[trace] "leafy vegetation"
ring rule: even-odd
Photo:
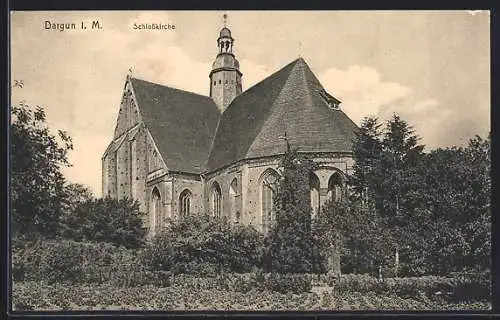
[[[239,292],[231,290],[222,290],[211,287],[192,288],[181,283],[168,287],[142,286],[123,288],[117,288],[111,285],[75,285],[71,286],[55,285],[50,285],[34,282],[15,283],[13,290],[13,300],[14,310],[154,310],[158,311],[189,310],[213,310],[288,311],[319,310],[396,310],[400,311],[409,310],[490,310],[492,305],[488,302],[449,302],[437,296],[431,299],[424,296],[405,298],[392,295],[379,295],[372,292],[366,293],[353,292],[341,293],[331,290],[316,292],[309,292],[298,294],[253,290],[246,292]]]
[[[490,223],[491,215],[490,140],[475,136],[466,147],[452,147],[424,152],[418,136],[407,123],[396,115],[383,125],[375,118],[366,118],[354,143],[354,172],[348,181],[350,198],[341,202],[328,201],[316,218],[311,218],[309,179],[317,165],[289,147],[281,162],[282,174],[275,191],[275,219],[265,237],[250,226],[235,226],[222,219],[196,214],[168,221],[165,230],[149,242],[145,241],[146,231],[138,203],[131,199],[96,199],[87,187],[67,182],[61,172],[62,167],[69,165],[67,155],[74,145],[67,133],[60,131],[54,136],[46,126],[43,108],[30,106],[23,102],[12,108],[11,147],[12,174],[11,179],[13,250],[14,308],[20,310],[44,309],[49,310],[87,309],[232,310],[432,310],[489,309],[491,281],[489,272],[491,237]],[[343,274],[325,273],[336,266],[333,258],[340,251]]]
[[[282,170],[282,175],[279,182],[274,202],[276,214],[275,219],[266,238],[266,246],[263,260],[265,270],[281,273],[307,273],[318,270],[316,245],[311,230],[311,205],[309,189],[309,178],[316,165],[313,162],[298,154],[297,150],[293,150],[289,147],[282,159],[280,166]]]
[[[489,268],[491,234],[490,213],[490,141],[476,137],[471,139],[467,147],[438,149],[425,154],[422,150],[423,146],[418,144],[419,139],[408,124],[397,116],[387,121],[384,131],[376,118],[365,119],[354,145],[355,170],[348,182],[352,197],[345,203],[329,203],[323,209],[323,217],[330,217],[329,226],[337,230],[342,239],[343,272],[365,272],[382,277],[400,276],[441,275],[464,270],[484,270]]]
[[[143,219],[144,213],[140,211],[139,203],[130,199],[114,199],[107,197],[98,199],[87,199],[82,202],[78,202],[74,209],[68,214],[61,219],[60,232],[65,238],[72,239],[79,241],[86,241],[107,242],[129,248],[138,248],[142,246],[145,240],[147,229],[145,228]]]
[[[69,166],[66,153],[73,148],[72,139],[64,132],[59,130],[57,135],[53,135],[45,123],[46,114],[41,106],[31,107],[23,101],[11,107],[12,119],[10,134],[11,193],[12,215],[11,213],[12,231],[15,236],[30,236],[34,234],[39,234],[49,237],[57,236],[59,218],[62,214],[63,209],[60,200],[64,191],[65,179],[61,171],[62,166]]]
[[[229,222],[207,215],[193,215],[168,221],[165,230],[155,238],[145,248],[142,259],[147,267],[151,270],[167,270],[176,273],[191,273],[208,275],[226,271],[241,272],[247,272],[260,265],[260,255],[261,235],[250,226],[231,226]]]

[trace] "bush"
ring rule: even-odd
[[[146,246],[142,258],[149,270],[167,270],[177,274],[184,273],[206,276],[217,274],[224,271],[239,272],[247,272],[259,264],[259,249],[261,241],[261,236],[253,227],[243,226],[232,226],[223,220],[205,215],[193,215],[177,220],[171,220],[165,231],[157,236]]]
[[[120,247],[116,247],[108,243],[77,242],[69,240],[54,241],[38,240],[32,242],[16,242],[13,246],[12,254],[13,262],[13,277],[15,281],[34,280],[51,282],[103,282],[109,280],[112,274],[122,274],[126,270],[139,269],[140,265],[136,259],[136,252]]]
[[[338,279],[329,281],[334,286],[334,290],[340,293],[362,293],[360,294],[374,293],[382,295],[393,295],[402,298],[414,298],[423,294],[427,297],[432,297],[439,296],[454,301],[467,301],[490,300],[490,287],[489,272],[481,273],[463,273],[451,275],[450,277],[436,276],[409,277],[407,278],[386,278],[382,280],[366,275],[359,275],[353,274],[343,275]]]
[[[235,291],[244,293],[256,290],[261,292],[266,291],[285,293],[294,293],[296,294],[310,291],[312,287],[311,282],[311,276],[304,274],[287,274],[271,273],[253,272],[249,274],[231,275],[231,279],[228,288]]]
[[[130,199],[114,199],[107,197],[99,199],[92,199],[76,205],[73,212],[66,214],[61,220],[61,232],[65,238],[72,239],[78,241],[86,241],[107,242],[128,248],[138,248],[143,245],[147,231],[143,224],[142,216],[145,215],[139,209],[139,203]]]

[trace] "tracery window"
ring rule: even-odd
[[[151,232],[153,236],[160,232],[162,227],[163,221],[163,217],[161,201],[161,196],[159,190],[155,187],[152,192],[151,197],[151,207],[150,211],[151,223]]]
[[[179,202],[180,210],[179,210],[181,217],[185,217],[189,215],[191,210],[191,200],[192,196],[191,192],[187,189],[180,194],[179,198]]]
[[[275,208],[274,203],[279,177],[278,173],[271,169],[267,169],[264,173],[261,178],[261,207],[262,227],[264,232],[267,232],[269,230],[270,226],[275,219]]]
[[[214,182],[212,186],[211,195],[211,206],[212,212],[215,217],[221,217],[222,207],[222,194],[221,189],[218,183]]]

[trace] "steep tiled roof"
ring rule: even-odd
[[[281,138],[285,133],[292,147],[298,147],[300,151],[329,152],[350,152],[352,148],[352,140],[358,127],[339,109],[332,109],[323,97],[323,88],[303,59],[299,58],[235,98],[222,115],[212,147],[208,161],[208,170],[212,171],[240,160],[283,153],[286,146],[285,141]]]
[[[201,173],[207,170],[205,166],[209,153],[210,146],[213,139],[220,115],[219,110],[211,98],[134,78],[130,78],[142,118],[153,139],[169,170],[192,173]]]

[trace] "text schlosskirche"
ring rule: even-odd
[[[134,23],[133,25],[133,29],[136,30],[175,30],[176,28],[174,24],[168,23]]]

